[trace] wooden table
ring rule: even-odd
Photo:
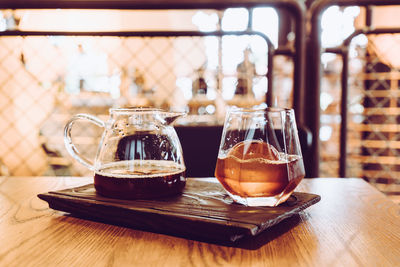
[[[320,202],[270,228],[255,238],[248,239],[231,246],[207,243],[100,223],[76,218],[48,208],[48,204],[37,197],[38,193],[73,187],[93,182],[91,178],[66,177],[0,177],[0,266],[197,266],[365,266],[400,266],[400,206],[395,204],[367,183],[360,179],[317,178],[303,180],[297,191],[316,193],[322,197]]]

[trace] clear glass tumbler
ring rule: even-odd
[[[286,201],[303,178],[305,173],[294,112],[292,109],[279,108],[251,109],[234,108],[227,112],[216,166],[215,175],[226,191],[235,202],[250,206],[276,206]]]

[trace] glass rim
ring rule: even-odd
[[[229,113],[256,113],[275,112],[293,112],[295,111],[291,108],[281,107],[275,107],[257,108],[239,107],[233,107],[229,109]]]
[[[117,113],[125,113],[129,114],[134,113],[139,113],[143,114],[156,112],[160,114],[179,114],[183,115],[187,113],[186,112],[180,111],[167,111],[159,108],[147,107],[126,107],[122,108],[110,108],[109,111],[110,114]]]

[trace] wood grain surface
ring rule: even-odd
[[[313,193],[321,195],[321,201],[300,213],[268,229],[255,238],[243,240],[234,245],[201,242],[193,240],[148,232],[76,218],[65,213],[49,209],[47,204],[36,196],[40,193],[69,188],[91,183],[93,179],[72,177],[61,178],[51,177],[0,177],[0,266],[236,266],[398,266],[400,262],[400,207],[392,202],[381,193],[361,179],[346,179],[332,178],[303,180],[297,191]]]

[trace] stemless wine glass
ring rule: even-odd
[[[216,166],[215,175],[226,191],[235,202],[250,206],[276,206],[286,201],[303,178],[305,173],[294,113],[293,109],[277,108],[255,109],[234,108],[227,112]]]

